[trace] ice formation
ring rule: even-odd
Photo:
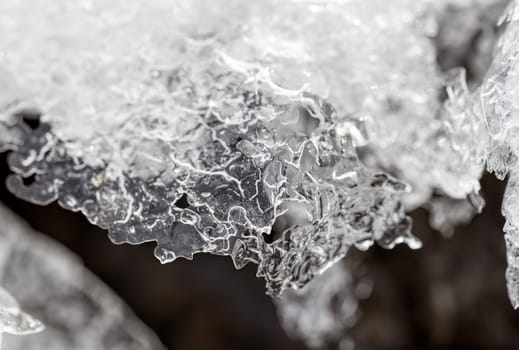
[[[501,180],[508,172],[509,176],[502,209],[506,222],[504,229],[507,252],[508,267],[506,272],[508,292],[514,308],[519,308],[519,198],[518,173],[519,139],[518,135],[519,125],[519,96],[517,87],[519,80],[519,1],[512,1],[504,19],[506,29],[500,38],[493,62],[485,81],[481,88],[481,99],[490,136],[488,160],[487,164],[488,170],[494,172]]]
[[[10,150],[9,164],[14,173],[6,182],[13,194],[42,205],[56,200],[65,208],[81,212],[93,223],[107,229],[114,243],[157,241],[156,255],[163,263],[202,252],[231,256],[238,268],[249,262],[258,263],[258,275],[265,278],[269,293],[277,295],[287,288],[300,288],[346,255],[351,245],[364,249],[376,242],[388,248],[403,242],[416,249],[421,243],[410,233],[410,221],[404,211],[423,204],[432,210],[431,224],[448,234],[454,225],[471,217],[484,204],[478,195],[480,178],[485,166],[501,178],[511,172],[503,208],[509,261],[508,284],[513,305],[519,307],[519,245],[517,157],[519,146],[516,140],[518,26],[517,1],[509,7],[506,27],[492,62],[493,47],[498,35],[494,23],[506,0],[371,0],[203,1],[85,0],[79,1],[1,0],[0,9],[0,107],[0,151]],[[35,131],[20,121],[19,115],[36,106],[41,113],[42,124]],[[23,178],[35,180],[28,186]]]
[[[223,2],[189,1],[131,2],[57,1],[51,7],[43,0],[18,1],[5,0],[0,10],[4,15],[1,37],[3,58],[0,62],[25,86],[31,86],[34,99],[69,154],[94,167],[109,167],[110,176],[116,178],[123,172],[145,179],[167,171],[162,168],[169,159],[163,143],[176,143],[182,134],[171,123],[189,131],[198,124],[189,116],[205,111],[223,114],[237,112],[218,110],[228,97],[224,85],[230,82],[239,85],[240,78],[252,85],[270,84],[281,89],[275,93],[290,94],[293,103],[299,101],[302,91],[327,99],[337,110],[337,122],[348,129],[353,121],[367,129],[354,132],[356,144],[365,144],[368,136],[379,167],[388,169],[413,186],[415,195],[407,200],[412,207],[425,202],[434,188],[459,199],[479,189],[478,180],[483,168],[482,150],[470,141],[484,136],[486,130],[460,110],[467,101],[459,100],[444,109],[440,97],[441,88],[451,83],[450,76],[446,79],[436,63],[437,52],[432,39],[438,32],[436,13],[451,5],[484,7],[497,1],[422,1],[400,0],[389,2],[381,0],[353,1],[238,1]],[[207,83],[208,78],[224,71],[237,75],[226,81]],[[453,81],[460,90],[455,93],[464,94],[463,87]],[[27,5],[35,10],[26,12]]]
[[[25,224],[6,209],[0,205],[0,284],[12,293],[24,307],[45,324],[45,329],[39,333],[23,336],[4,335],[4,349],[13,350],[49,349],[56,350],[119,350],[159,350],[164,348],[153,333],[140,322],[119,298],[114,295],[105,285],[84,268],[79,259],[59,244],[44,236],[34,232]],[[19,313],[16,301],[2,289],[0,289],[0,324],[6,333],[18,334],[41,329],[41,323],[23,313]]]
[[[429,222],[430,226],[443,234],[446,238],[450,238],[453,235],[455,227],[461,224],[469,223],[481,207],[475,207],[475,205],[482,205],[483,203],[473,203],[469,200],[464,200],[454,199],[442,196],[442,197],[433,198],[428,202],[428,207],[430,214]]]
[[[356,322],[358,315],[358,298],[366,298],[366,282],[364,282],[363,295],[359,295],[357,283],[346,265],[342,263],[337,263],[322,275],[316,278],[303,288],[299,290],[288,290],[276,301],[281,322],[287,333],[293,337],[303,339],[311,348],[321,348],[333,342],[351,343],[351,340],[345,334]]]
[[[331,3],[290,1],[283,5],[270,1],[247,3],[237,1],[221,6],[204,6],[205,2],[131,2],[79,2],[30,0],[33,11],[26,13],[27,3],[10,0],[0,3],[0,37],[3,67],[13,75],[21,86],[30,87],[30,100],[42,110],[42,127],[27,134],[25,126],[5,124],[23,137],[22,146],[11,140],[9,165],[18,175],[8,178],[8,188],[18,196],[43,205],[57,199],[63,207],[84,213],[90,221],[109,230],[112,241],[136,243],[157,240],[156,257],[165,262],[203,252],[230,255],[238,268],[249,262],[258,263],[258,275],[265,277],[270,294],[278,294],[287,287],[300,287],[346,254],[350,246],[368,247],[375,240],[387,248],[403,241],[416,248],[420,244],[412,234],[399,197],[409,188],[386,174],[369,172],[357,158],[355,146],[365,144],[367,135],[355,111],[361,112],[369,91],[376,82],[368,82],[360,89],[361,76],[346,84],[358,70],[341,58],[361,54],[349,44],[345,45],[344,36],[368,39],[374,34],[359,26],[359,18],[371,23],[376,34],[385,31],[413,42],[417,35],[426,47],[426,37],[415,33],[415,22],[423,10],[411,1],[399,1],[398,8],[383,1]],[[305,214],[294,220],[268,244],[265,239],[278,217],[302,210]],[[402,46],[377,47],[392,40],[384,40],[370,48],[374,60],[381,60],[388,50],[398,51]],[[381,79],[392,62],[367,66],[373,79]],[[370,11],[375,5],[390,12],[382,19],[373,18]],[[387,86],[405,85],[397,72]],[[21,178],[35,175],[35,183],[25,187]],[[323,97],[327,97],[338,102],[338,113]],[[332,31],[339,31],[330,41],[320,39]],[[288,27],[286,18],[298,18]],[[411,53],[412,59],[420,59],[420,53]],[[421,90],[413,85],[405,91]],[[28,26],[15,19],[23,17]],[[401,10],[410,11],[402,17]]]
[[[18,335],[27,335],[40,332],[44,329],[43,324],[38,320],[34,318],[30,315],[22,311],[18,302],[8,291],[1,287],[0,288],[0,348],[2,348],[3,333]]]

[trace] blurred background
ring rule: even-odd
[[[487,203],[482,213],[467,224],[458,227],[451,238],[446,238],[429,227],[429,213],[422,208],[413,212],[414,233],[422,239],[424,244],[421,250],[414,251],[402,245],[390,251],[375,247],[366,252],[352,251],[349,258],[362,267],[362,274],[374,282],[371,297],[360,302],[360,318],[356,326],[349,332],[355,342],[355,349],[377,350],[394,349],[519,349],[519,313],[513,310],[507,297],[504,277],[506,262],[502,228],[504,221],[500,213],[500,206],[505,184],[488,175],[482,179],[483,195]],[[86,266],[114,290],[159,337],[168,348],[178,350],[287,349],[305,349],[304,344],[288,337],[281,328],[273,302],[265,293],[263,280],[255,278],[255,267],[251,265],[236,272],[230,258],[196,254],[194,261],[179,260],[162,266],[153,255],[154,244],[150,243],[137,246],[112,244],[104,231],[92,225],[80,214],[68,212],[55,204],[44,207],[36,206],[16,198],[5,189],[4,180],[8,173],[6,155],[0,155],[0,200],[37,230],[59,241],[82,258]],[[329,349],[340,349],[338,344],[330,344]]]

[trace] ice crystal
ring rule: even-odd
[[[30,134],[24,145],[9,157],[10,167],[21,175],[36,174],[36,181],[27,188],[18,175],[9,177],[6,184],[16,194],[37,203],[45,204],[57,199],[64,208],[82,211],[92,222],[108,229],[113,241],[137,243],[155,238],[159,243],[155,253],[164,263],[180,256],[189,258],[197,251],[231,255],[238,267],[250,261],[259,263],[258,275],[265,277],[271,293],[278,293],[287,286],[301,286],[327,265],[343,256],[352,244],[363,246],[374,240],[387,247],[406,240],[411,246],[419,243],[409,234],[409,223],[397,198],[406,187],[384,174],[371,175],[358,160],[347,136],[337,134],[331,126],[333,108],[306,96],[308,109],[282,104],[270,106],[264,122],[256,115],[237,129],[218,123],[215,117],[207,117],[206,122],[212,124],[217,136],[211,149],[198,149],[199,152],[215,152],[194,165],[170,155],[174,175],[167,182],[159,178],[147,180],[120,175],[117,180],[110,179],[106,168],[91,168],[76,158],[71,158],[45,125]],[[305,220],[289,227],[279,239],[270,244],[264,241],[262,234],[268,233],[276,218],[290,202],[307,212]],[[296,122],[310,112],[317,118],[321,118],[322,129],[310,136],[297,129]],[[209,129],[207,133],[191,137],[197,145],[214,132]],[[196,150],[196,145],[180,145],[190,150]],[[270,100],[266,87],[261,98]],[[178,203],[185,196],[187,203]],[[276,136],[271,132],[275,126]],[[241,92],[237,99],[244,98]],[[263,151],[263,160],[258,154]]]
[[[511,19],[491,70],[479,91],[497,34],[493,24],[506,0],[459,0],[425,1],[404,0],[312,1],[308,0],[224,1],[85,1],[3,0],[0,4],[0,65],[6,70],[0,73],[0,151],[11,150],[8,163],[15,174],[7,179],[8,188],[17,195],[40,205],[56,201],[67,209],[83,212],[92,223],[107,229],[114,243],[157,241],[156,255],[163,263],[202,252],[231,256],[238,268],[249,262],[258,263],[258,275],[265,277],[270,294],[278,294],[288,287],[300,288],[346,254],[352,245],[365,249],[375,242],[389,248],[402,241],[415,248],[420,242],[411,235],[403,204],[409,209],[425,203],[434,192],[453,198],[432,201],[433,223],[444,232],[473,213],[463,204],[454,216],[450,202],[460,204],[468,196],[479,207],[479,181],[486,159],[488,168],[502,176],[515,165],[514,126],[508,115],[514,108],[513,100],[514,92],[515,20]],[[28,107],[37,106],[41,114],[42,126],[33,131],[19,120]],[[454,68],[467,56],[468,78],[464,69]],[[361,145],[367,169],[356,153]],[[26,186],[22,179],[33,176],[36,181]],[[380,170],[396,175],[401,182]]]
[[[0,206],[0,284],[14,294],[22,305],[45,323],[45,328],[42,332],[21,337],[4,335],[5,349],[14,350],[46,349],[59,350],[123,349],[158,350],[163,348],[156,336],[137,320],[119,298],[83,267],[79,259],[64,248],[48,238],[34,232],[6,209]],[[22,334],[41,329],[41,323],[20,312],[14,299],[0,288],[0,323],[5,333]]]
[[[457,199],[479,189],[477,183],[483,164],[477,154],[472,157],[453,155],[451,144],[458,145],[461,139],[451,140],[457,129],[451,130],[453,118],[463,122],[463,116],[444,115],[439,95],[445,81],[436,62],[437,53],[432,38],[437,33],[436,12],[458,1],[420,2],[410,0],[324,1],[226,1],[221,4],[203,1],[163,1],[150,4],[136,0],[130,5],[123,1],[56,2],[51,6],[43,0],[29,0],[34,11],[24,11],[29,4],[5,0],[0,10],[6,18],[0,34],[4,64],[26,86],[31,86],[35,98],[58,137],[72,156],[80,156],[84,162],[92,166],[108,164],[116,176],[138,164],[139,175],[153,176],[162,171],[163,151],[156,143],[157,137],[168,141],[181,135],[171,123],[187,130],[197,125],[187,112],[198,108],[214,111],[226,96],[216,94],[199,73],[206,69],[200,56],[222,63],[230,70],[256,81],[266,81],[294,94],[305,91],[328,99],[338,112],[339,121],[357,120],[366,123],[367,132],[355,134],[357,144],[366,142],[368,136],[380,167],[390,169],[424,195],[412,205],[422,204],[435,187]],[[473,139],[481,133],[478,125],[460,131]],[[483,1],[462,1],[466,7],[474,5]]]
[[[255,262],[270,294],[278,295],[287,288],[304,289],[287,294],[279,306],[287,330],[317,347],[355,314],[351,312],[341,321],[326,306],[341,291],[348,293],[351,286],[345,271],[338,279],[340,267],[329,268],[355,246],[364,250],[375,242],[387,248],[403,242],[416,249],[421,244],[410,232],[410,221],[403,210],[423,205],[431,210],[431,225],[449,236],[456,224],[468,221],[485,204],[478,195],[480,178],[485,166],[500,178],[510,174],[503,207],[508,255],[507,284],[513,305],[519,308],[519,157],[518,128],[519,26],[518,1],[511,2],[504,31],[492,56],[499,31],[495,25],[507,0],[289,0],[285,1],[195,0],[129,1],[1,0],[0,9],[0,93],[0,152],[10,150],[9,165],[14,173],[7,180],[8,188],[17,195],[38,204],[58,203],[68,209],[81,212],[93,223],[107,230],[114,243],[157,241],[156,255],[163,263],[202,252],[231,256],[237,268]],[[21,117],[37,105],[42,123],[34,131],[22,122]],[[343,305],[356,305],[354,300],[346,296]],[[30,177],[36,180],[27,186],[22,179]],[[320,277],[303,288],[315,275]]]
[[[399,1],[399,7],[389,6],[385,1],[327,3],[291,1],[282,5],[270,1],[248,4],[238,1],[220,7],[202,2],[159,2],[152,4],[92,1],[87,3],[30,1],[34,9],[28,15],[18,1],[7,0],[0,4],[3,65],[14,74],[21,85],[31,87],[33,99],[42,111],[42,127],[28,135],[23,125],[6,126],[25,136],[22,146],[13,141],[6,146],[16,151],[9,156],[10,168],[17,173],[6,181],[13,194],[42,205],[57,200],[66,208],[84,213],[90,221],[108,230],[114,243],[157,241],[156,255],[163,263],[202,252],[230,255],[238,268],[249,262],[258,263],[258,275],[266,278],[269,292],[276,295],[287,287],[301,287],[322,270],[345,255],[351,245],[367,248],[374,240],[387,248],[402,242],[418,247],[398,198],[409,188],[387,175],[369,172],[357,158],[355,146],[366,142],[361,120],[351,114],[364,103],[354,103],[357,89],[365,99],[372,83],[353,88],[352,82],[338,90],[357,70],[343,58],[361,54],[338,35],[322,41],[325,34],[338,29],[340,34],[367,39],[375,34],[363,32],[370,26],[359,27],[359,20],[370,22],[377,34],[392,28],[390,34],[414,41],[414,21],[422,11],[410,1]],[[292,205],[305,212],[269,244],[265,239],[277,219]],[[390,13],[378,20],[370,15],[372,7],[379,5]],[[328,90],[340,94],[329,99],[338,102],[339,114],[325,99]],[[382,78],[384,66],[370,64],[371,76]],[[35,174],[35,182],[27,187],[21,179]],[[380,59],[387,51],[385,47],[374,53],[374,59]],[[401,20],[395,15],[403,9],[410,13]],[[23,17],[28,26],[11,19]],[[420,53],[410,53],[413,59],[420,59]],[[295,19],[288,27],[286,18]],[[389,47],[396,52],[401,46]],[[129,43],[122,36],[132,37]]]
[[[514,307],[519,309],[519,221],[519,211],[518,165],[519,147],[517,133],[519,129],[519,98],[517,85],[519,78],[519,2],[513,1],[503,20],[506,21],[506,29],[502,35],[491,67],[484,83],[481,88],[481,99],[490,135],[489,152],[487,164],[489,171],[493,171],[499,178],[503,178],[508,173],[510,174],[504,198],[502,211],[507,220],[504,228],[507,251],[508,268],[506,273],[508,290],[510,298]]]
[[[517,163],[517,151],[519,147],[514,136],[517,131],[517,120],[516,115],[519,111],[517,104],[517,90],[515,86],[519,72],[519,66],[516,58],[518,51],[519,16],[517,14],[517,3],[515,0],[508,9],[506,29],[500,39],[493,62],[486,79],[481,88],[481,98],[490,135],[489,157],[487,163],[488,170],[495,172],[499,178],[503,178]]]

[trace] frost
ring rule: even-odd
[[[55,350],[130,349],[148,350],[164,349],[158,340],[106,286],[85,269],[79,259],[64,248],[51,240],[34,232],[6,209],[0,206],[0,284],[12,293],[26,309],[44,322],[45,328],[42,332],[21,337],[8,335],[4,336],[4,349],[14,350],[49,349]],[[42,329],[41,323],[19,311],[16,301],[2,289],[0,289],[0,322],[4,332],[14,334],[25,334]]]

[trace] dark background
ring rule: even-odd
[[[352,252],[353,258],[360,260],[365,272],[374,282],[373,295],[360,304],[361,316],[359,323],[351,332],[360,350],[413,349],[519,349],[519,313],[514,312],[507,298],[504,277],[506,262],[502,229],[504,221],[500,213],[501,200],[505,184],[496,180],[493,176],[487,175],[482,180],[483,192],[487,204],[483,212],[470,223],[459,227],[452,238],[446,239],[429,227],[427,211],[421,209],[413,212],[414,233],[424,241],[424,248],[415,252],[401,245],[390,252],[376,247],[365,253]],[[19,200],[5,190],[4,180],[8,173],[6,155],[0,155],[0,200],[38,230],[61,242],[81,257],[86,266],[123,298],[146,324],[156,332],[167,347],[174,350],[293,349],[305,349],[304,344],[289,339],[280,327],[272,301],[265,295],[263,280],[255,278],[255,267],[251,265],[236,272],[229,258],[197,254],[193,261],[180,260],[162,266],[153,255],[154,245],[150,243],[137,246],[112,244],[104,231],[90,224],[82,215],[66,211],[55,204],[41,207]]]

